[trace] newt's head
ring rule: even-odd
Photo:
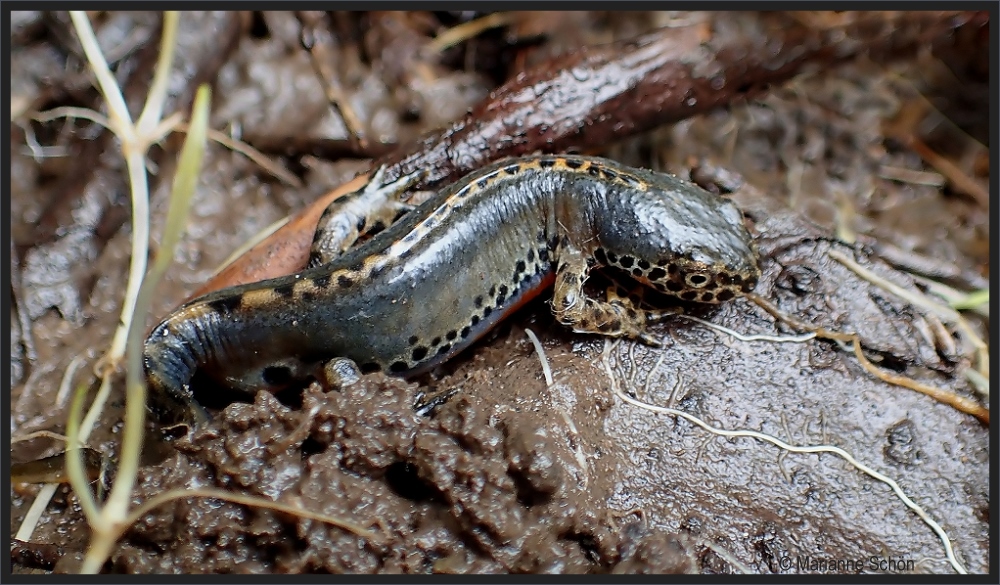
[[[725,301],[753,290],[760,278],[759,258],[740,211],[732,202],[670,175],[643,171],[641,176],[646,182],[641,188],[631,189],[608,201],[610,219],[599,229],[601,246],[593,253],[600,263],[627,271],[638,280],[662,292],[685,300],[712,303]]]

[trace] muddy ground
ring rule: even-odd
[[[893,479],[947,531],[959,560],[971,572],[989,572],[989,429],[970,415],[867,374],[853,354],[830,341],[743,341],[681,317],[655,327],[664,348],[572,334],[555,322],[544,299],[532,303],[451,363],[411,383],[375,374],[340,392],[313,385],[283,402],[266,393],[219,410],[213,423],[154,450],[141,472],[135,503],[172,488],[218,487],[338,517],[375,531],[369,538],[313,520],[213,499],[189,498],[150,511],[128,532],[106,567],[112,572],[609,573],[798,573],[818,570],[811,561],[853,561],[847,572],[952,573],[938,536],[888,488],[831,454],[791,454],[754,438],[722,438],[675,416],[651,412],[622,401],[616,390],[650,404],[681,409],[721,429],[759,430],[796,445],[833,444]],[[901,287],[922,291],[927,277],[966,291],[988,286],[989,208],[904,144],[898,132],[910,133],[953,162],[969,181],[989,191],[986,33],[962,29],[938,48],[886,65],[863,61],[805,73],[760,99],[660,128],[597,153],[626,163],[687,174],[691,160],[705,159],[741,174],[749,187],[736,193],[761,252],[764,273],[756,292],[802,320],[862,335],[868,356],[884,368],[981,401],[961,374],[970,362],[961,338],[924,310],[859,278],[826,253],[837,250]],[[98,106],[63,14],[22,13],[13,19],[12,101],[11,164],[12,243],[11,430],[15,438],[39,430],[64,431],[68,402],[57,394],[64,371],[77,355],[85,361],[74,382],[91,384],[91,368],[111,339],[127,277],[130,236],[126,176],[115,142],[88,122],[32,122],[31,114],[60,105]],[[341,80],[371,137],[399,144],[455,119],[530,60],[641,33],[659,26],[705,26],[707,30],[733,30],[758,17],[751,13],[567,13],[532,15],[463,45],[419,76],[393,68],[403,38],[456,25],[469,15],[417,13],[376,25],[373,17],[336,17],[343,45],[366,55]],[[297,19],[286,13],[257,14],[242,21],[226,13],[183,14],[167,113],[189,101],[192,74],[211,56],[224,54],[214,75],[213,127],[246,139],[344,141],[345,125],[331,107],[298,39]],[[249,236],[369,167],[365,158],[332,160],[300,151],[269,154],[303,183],[289,186],[239,154],[211,142],[187,230],[146,325],[183,301]],[[90,531],[72,494],[62,487],[29,540],[63,547],[56,571],[74,571]],[[103,49],[118,57],[121,77],[143,60],[157,14],[124,13],[103,16],[96,24]],[[798,335],[744,298],[714,308],[687,306],[688,312],[745,334]],[[153,152],[159,173],[152,179],[154,242],[162,230],[177,141]],[[120,384],[90,443],[104,453],[116,453],[123,402]],[[10,530],[17,532],[39,486],[11,484]],[[420,416],[410,408],[419,392],[458,390],[433,416]],[[12,445],[14,462],[56,453],[52,440],[37,439]],[[526,329],[538,335],[554,379],[549,386]],[[988,317],[970,311],[971,327],[987,339]],[[142,87],[129,96],[134,113],[141,109]],[[524,47],[507,41],[541,36]],[[235,37],[231,53],[217,46]]]

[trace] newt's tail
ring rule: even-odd
[[[208,420],[209,416],[203,408],[195,402],[189,384],[199,365],[198,347],[202,346],[197,336],[189,340],[185,326],[177,329],[177,324],[168,319],[157,326],[148,337],[143,348],[143,365],[148,388],[147,397],[147,406],[154,419],[165,425],[186,424],[190,425]]]

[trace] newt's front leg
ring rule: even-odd
[[[583,287],[589,272],[589,264],[585,255],[571,244],[561,244],[557,252],[558,261],[552,303],[554,314],[559,321],[580,333],[594,333],[609,336],[636,339],[650,346],[661,347],[661,342],[646,331],[647,324],[658,322],[677,312],[672,310],[650,311],[637,307],[629,298],[610,294],[607,302],[601,302],[586,296]]]

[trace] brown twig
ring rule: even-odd
[[[989,209],[989,194],[986,188],[972,178],[954,163],[948,159],[934,151],[915,135],[909,135],[904,142],[912,149],[929,165],[945,176],[955,189],[972,197],[984,209]]]
[[[514,23],[517,19],[517,14],[510,12],[496,12],[455,26],[443,32],[433,39],[427,46],[428,51],[439,53],[462,42],[475,37],[487,30],[504,26]]]
[[[538,150],[557,152],[571,148],[604,145],[663,124],[677,121],[765,92],[770,84],[784,81],[799,73],[806,64],[832,65],[865,54],[872,58],[886,58],[912,52],[960,24],[960,12],[921,12],[917,13],[856,13],[845,23],[823,28],[788,27],[785,21],[774,23],[772,29],[759,37],[704,41],[696,34],[685,36],[679,28],[665,29],[638,38],[596,47],[583,47],[574,52],[545,62],[498,88],[486,100],[445,131],[426,136],[416,147],[390,155],[377,163],[390,165],[386,177],[390,179],[421,169],[431,169],[428,186],[456,177],[504,156],[514,156]]]
[[[301,44],[309,52],[310,60],[323,87],[328,101],[341,118],[348,130],[348,137],[360,152],[368,149],[368,141],[363,130],[364,125],[355,112],[339,80],[341,76],[332,68],[331,64],[342,60],[344,50],[337,51],[334,36],[326,27],[323,13],[299,12],[297,15],[301,24]]]
[[[267,134],[255,134],[248,132],[243,135],[243,141],[262,152],[292,157],[311,156],[328,160],[355,159],[370,159],[384,156],[398,148],[399,144],[368,141],[364,146],[352,139],[338,139],[305,135],[284,135],[271,132]]]

